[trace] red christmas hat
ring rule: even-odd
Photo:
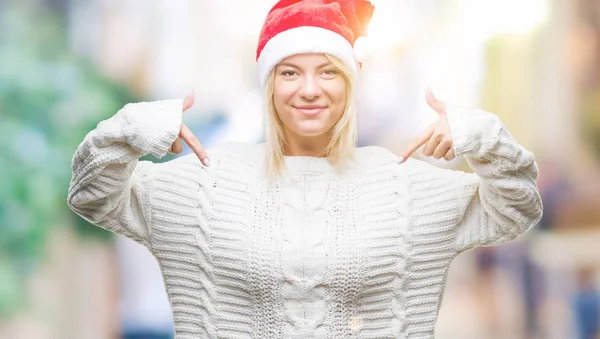
[[[303,53],[326,53],[337,57],[351,69],[354,74],[358,73],[359,66],[355,51],[359,38],[365,36],[368,24],[372,17],[375,8],[368,0],[280,0],[273,7],[268,14],[259,37],[256,57],[260,82],[263,90],[271,70],[284,58],[291,55]]]

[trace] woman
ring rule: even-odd
[[[102,122],[88,134],[73,157],[73,175],[68,198],[69,207],[88,221],[144,244],[159,262],[174,316],[176,338],[432,338],[450,264],[456,255],[475,246],[499,244],[514,239],[537,223],[543,210],[537,187],[538,170],[532,154],[517,143],[494,114],[441,103],[428,91],[427,101],[440,117],[398,156],[381,147],[356,147],[355,87],[359,66],[352,49],[373,14],[373,6],[367,1],[279,1],[268,14],[258,43],[257,62],[267,115],[266,142],[261,144],[227,143],[205,150],[182,122],[182,113],[194,103],[193,94],[181,99],[126,104],[114,117]],[[475,174],[446,170],[408,157],[423,144],[424,154],[438,159],[465,156]],[[147,153],[162,158],[168,151],[181,152],[180,136],[196,153],[160,164],[137,160]]]

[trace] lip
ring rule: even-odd
[[[307,105],[303,106],[294,106],[294,108],[300,112],[302,114],[308,116],[313,116],[318,114],[322,112],[326,107],[327,106],[315,105]]]

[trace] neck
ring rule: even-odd
[[[284,147],[284,155],[289,156],[299,156],[322,157],[326,157],[326,148],[329,141],[329,133],[314,137],[312,136],[302,136],[290,133],[286,133],[286,139],[287,143]]]

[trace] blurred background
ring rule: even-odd
[[[261,25],[274,0],[196,0],[160,1],[124,0],[0,0],[0,339],[53,339],[172,338],[172,319],[158,266],[145,247],[89,224],[69,210],[65,201],[71,174],[71,158],[84,136],[128,102],[183,97],[195,88],[196,102],[183,119],[206,147],[225,141],[261,142],[262,136],[262,103],[255,68],[255,49]],[[372,55],[363,66],[359,102],[360,145],[381,145],[397,153],[437,116],[423,100],[428,85],[440,100],[495,112],[521,144],[535,153],[540,171],[539,183],[546,215],[535,229],[518,240],[500,247],[478,248],[459,256],[452,266],[436,329],[436,339],[524,338],[598,339],[600,306],[600,0],[372,0],[377,9],[369,29]],[[414,156],[446,168],[470,171],[463,158],[447,161],[425,158],[419,150]],[[159,159],[146,158],[158,162],[172,160],[176,154]]]

